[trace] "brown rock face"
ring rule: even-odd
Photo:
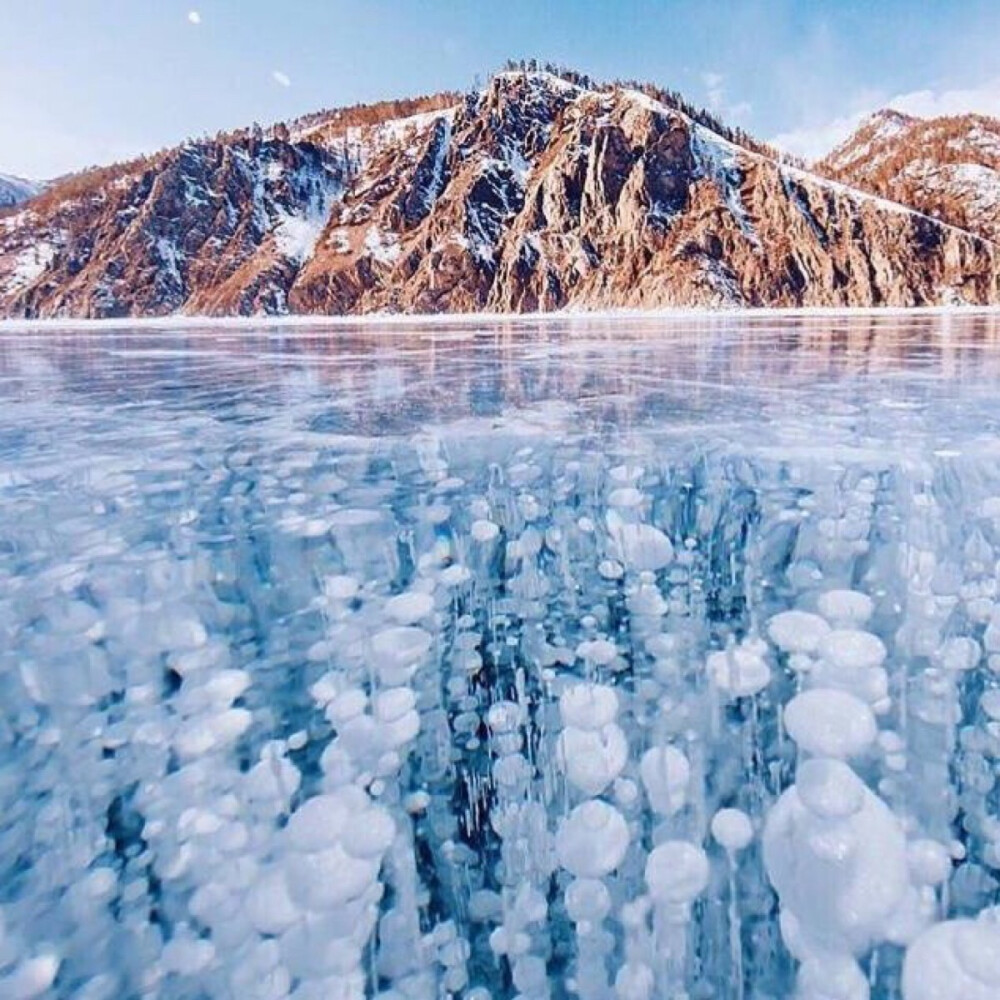
[[[966,115],[922,120],[887,109],[872,116],[847,140],[816,166],[817,171],[838,181],[901,203],[1000,244],[1000,120],[982,115]]]
[[[439,99],[410,117],[346,124],[335,113],[302,123],[185,145],[147,163],[110,169],[62,185],[0,221],[0,312],[9,316],[116,316],[120,315],[489,311],[740,305],[911,305],[953,302],[990,303],[1000,300],[994,243],[732,144],[687,116],[634,90],[585,90],[548,74],[512,73],[497,76],[484,92],[443,107]]]

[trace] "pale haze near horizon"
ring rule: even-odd
[[[0,19],[6,34],[0,68],[0,171],[40,179],[172,145],[186,138],[252,123],[280,120],[323,108],[472,86],[509,58],[537,58],[567,65],[599,78],[636,77],[677,90],[727,121],[810,159],[822,154],[847,135],[864,115],[887,105],[922,116],[969,111],[1000,115],[1000,76],[994,44],[1000,33],[1000,4],[978,0],[958,5],[941,2],[793,2],[789,0],[687,3],[646,0],[510,0],[502,5],[438,0],[291,0],[282,4],[257,0],[158,0],[34,0],[33,4],[0,0]]]

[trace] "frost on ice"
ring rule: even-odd
[[[441,338],[430,398],[381,391],[387,370],[405,371],[411,349],[378,347],[370,372],[342,354],[333,390],[306,362],[270,347],[257,384],[244,355],[220,372],[216,343],[200,355],[127,349],[153,373],[120,408],[121,384],[56,378],[57,364],[21,363],[0,409],[0,636],[0,998],[183,998],[627,1000],[796,997],[800,1000],[993,1000],[1000,995],[1000,818],[995,791],[1000,745],[1000,616],[997,581],[1000,470],[993,447],[963,459],[935,456],[934,428],[911,410],[908,453],[874,446],[828,414],[784,414],[717,437],[709,425],[677,435],[664,417],[636,419],[626,433],[566,403],[489,407],[489,374],[453,357]],[[445,420],[427,419],[443,386]],[[448,416],[466,391],[470,411]],[[392,245],[373,233],[373,254]]]

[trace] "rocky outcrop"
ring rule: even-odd
[[[818,171],[831,178],[909,206],[996,243],[1000,242],[1000,119],[975,114],[922,120],[887,109],[868,118],[856,132],[815,167]]]
[[[143,164],[108,171],[55,188],[19,212],[0,218],[0,311],[11,316],[101,316],[182,313],[201,314],[528,311],[578,308],[758,305],[910,305],[999,300],[996,250],[991,241],[735,145],[674,108],[628,88],[585,89],[545,73],[498,74],[483,92],[404,118],[341,127],[336,117],[188,144]]]

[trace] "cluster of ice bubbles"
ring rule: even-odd
[[[364,447],[273,439],[244,448],[208,425],[159,451],[94,457],[79,480],[48,464],[4,478],[0,562],[0,997],[420,1000],[735,998],[994,1000],[1000,995],[1000,816],[996,780],[1000,745],[1000,469],[931,457],[904,468],[890,456],[751,457],[614,441],[606,450],[582,442],[488,437],[489,458],[474,434],[421,436]]]

